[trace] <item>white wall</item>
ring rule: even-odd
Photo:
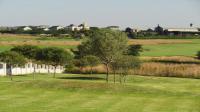
[[[28,63],[23,67],[13,67],[12,70],[12,75],[18,75],[29,74],[34,73],[35,70],[35,73],[54,73],[54,67],[50,65],[46,65],[42,64],[44,65],[40,65],[29,63]],[[6,76],[8,72],[7,73],[6,64],[0,63],[1,64],[0,67],[0,76]],[[56,73],[63,73],[64,71],[64,67],[60,66],[59,65],[56,69]]]
[[[6,64],[4,63],[0,63],[0,76],[6,76]]]

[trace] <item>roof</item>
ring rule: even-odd
[[[198,28],[167,28],[166,30],[170,32],[200,32]]]

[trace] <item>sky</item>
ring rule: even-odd
[[[124,28],[126,27],[141,28],[153,28],[159,24],[164,27],[189,27],[190,22],[194,24],[194,26],[200,27],[200,0],[0,0],[0,26],[9,26],[32,25],[61,25],[66,26],[73,23],[78,25],[83,22],[87,22],[91,26],[96,26],[101,27],[113,25],[117,25]]]

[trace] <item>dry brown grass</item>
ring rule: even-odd
[[[180,56],[163,56],[159,57],[141,57],[140,59],[144,61],[151,61],[155,62],[170,63],[190,63],[193,64],[191,63],[195,64],[200,63],[200,60],[199,60],[194,57]]]
[[[190,57],[175,56],[171,57],[144,57],[141,59],[147,61],[141,64],[141,67],[131,71],[131,74],[137,75],[156,76],[172,77],[176,77],[195,78],[200,78],[200,60]],[[101,66],[94,67],[94,73],[106,73],[106,70],[104,66],[103,65],[99,65]],[[89,73],[91,68],[87,67],[85,68],[84,68],[82,72],[85,73]],[[157,60],[157,62],[153,62],[156,60]]]
[[[176,77],[183,77],[196,78],[200,78],[200,65],[194,64],[166,64],[160,63],[148,62],[150,63],[146,63],[142,64],[140,68],[135,70],[133,70],[133,74],[143,75],[154,76],[159,76]]]
[[[80,44],[80,42],[78,41],[45,41],[35,40],[31,40],[29,41],[13,41],[9,42],[5,41],[0,41],[0,45],[5,46],[9,46],[24,45],[29,45],[44,46],[76,46]]]

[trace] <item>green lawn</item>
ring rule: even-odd
[[[185,40],[190,40],[193,42],[191,43],[175,44],[167,44],[151,45],[145,45],[143,46],[144,50],[144,52],[142,52],[142,56],[195,56],[197,53],[197,51],[200,51],[200,39],[187,39]]]
[[[32,76],[18,76],[14,77],[14,81],[12,82],[6,77],[0,77],[0,112],[200,112],[200,80],[196,79],[163,78],[154,77],[128,76],[128,82],[124,85],[110,83],[108,84],[105,83],[104,76],[100,75],[97,75],[92,79],[85,75],[62,75],[57,75],[57,79],[53,79],[51,75],[37,75],[36,80],[32,80]]]

